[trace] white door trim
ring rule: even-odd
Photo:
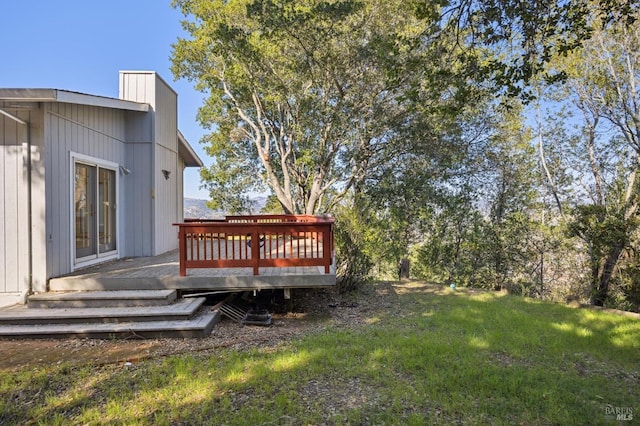
[[[120,257],[121,216],[121,209],[118,204],[118,200],[120,196],[120,187],[119,164],[101,159],[74,152],[70,152],[70,177],[69,182],[70,206],[70,262],[71,260],[70,270],[74,271],[94,264],[116,259]],[[95,255],[80,258],[76,258],[76,247],[75,192],[75,168],[78,163],[96,167],[96,172],[99,168],[111,170],[115,172],[116,189],[115,193],[116,213],[116,249],[112,251],[101,253],[99,251],[99,242],[96,240],[97,250]],[[96,185],[98,180],[96,173]],[[98,234],[96,231],[96,239]]]

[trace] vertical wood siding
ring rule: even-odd
[[[121,223],[125,232],[124,244],[127,256],[149,256],[153,255],[152,244],[153,229],[152,224],[153,180],[151,174],[152,167],[154,123],[152,113],[134,112],[127,113],[126,154],[126,166],[132,173],[121,178],[121,187],[126,197],[126,208],[121,218]]]
[[[127,146],[127,157],[131,160],[135,160],[135,173],[133,167],[131,172],[136,174],[135,183],[127,188],[127,198],[130,208],[127,220],[127,248],[132,256],[151,256],[156,254],[154,245],[155,237],[154,232],[156,193],[155,186],[156,182],[155,169],[155,118],[156,114],[155,105],[156,94],[155,87],[155,73],[149,72],[120,72],[119,97],[123,99],[138,102],[148,103],[151,107],[150,111],[137,117],[129,117],[129,142],[134,143]]]
[[[24,238],[27,234],[27,201],[26,197],[27,189],[27,175],[25,166],[27,133],[26,127],[7,117],[0,115],[0,253],[0,292],[7,293],[28,290],[28,240]],[[28,113],[11,111],[14,115],[18,115],[23,120],[29,120]]]
[[[21,293],[29,290],[29,212],[28,195],[29,191],[28,176],[28,145],[29,135],[27,126],[7,117],[1,116],[0,121],[0,293]],[[46,251],[44,218],[45,214],[44,191],[45,187],[43,165],[42,110],[35,108],[27,110],[16,110],[10,112],[29,124],[31,129],[32,205],[32,250],[33,254],[32,273],[32,290],[43,292],[46,288]]]
[[[32,197],[32,236],[33,240],[32,249],[32,292],[43,292],[47,290],[48,269],[46,260],[48,253],[46,218],[47,210],[46,190],[48,185],[46,181],[45,163],[46,155],[44,117],[44,109],[41,107],[31,112],[30,117],[31,128],[30,135],[32,150],[31,160],[32,164],[31,181]]]
[[[49,103],[45,115],[47,156],[46,161],[46,200],[48,208],[46,218],[49,255],[47,259],[49,276],[56,276],[70,272],[74,254],[71,249],[72,245],[71,237],[72,227],[70,186],[72,181],[71,158],[69,153],[73,152],[119,164],[125,164],[125,139],[126,135],[125,112],[120,110],[82,105],[58,103]],[[119,206],[126,206],[126,200],[121,189],[117,202]],[[123,251],[120,255],[127,255]]]
[[[120,73],[120,98],[128,100],[149,103],[152,108],[152,112],[148,113],[146,117],[152,117],[152,131],[149,139],[153,145],[150,155],[149,174],[151,178],[151,190],[152,196],[151,215],[153,221],[150,234],[152,235],[152,255],[156,255],[178,247],[177,232],[173,225],[182,215],[177,211],[182,202],[178,200],[179,192],[178,186],[182,184],[182,180],[178,179],[177,94],[154,72],[125,72]],[[170,171],[170,178],[165,180],[162,170]]]
[[[127,256],[152,256],[152,181],[150,173],[152,161],[152,145],[148,143],[128,143],[126,147],[127,167],[131,170],[130,174],[121,178],[121,187],[126,198],[127,208],[121,218],[125,230],[124,243]]]
[[[178,201],[178,193],[177,189],[178,183],[177,154],[160,145],[156,145],[156,159],[158,163],[158,169],[156,179],[156,218],[155,222],[156,242],[156,253],[159,254],[174,249],[178,248],[178,229],[172,225],[179,220],[177,213]],[[169,180],[165,178],[161,170],[166,170],[170,172]]]
[[[172,225],[180,219],[177,213],[178,203],[178,188],[181,183],[178,176],[177,99],[176,93],[160,79],[156,78],[155,116],[156,130],[156,178],[155,243],[156,254],[178,248],[178,230]],[[162,170],[170,171],[169,179],[165,179]]]
[[[157,74],[149,72],[124,72],[120,78],[120,98],[150,104],[150,112],[138,112],[67,103],[45,103],[37,109],[10,111],[31,124],[33,178],[32,182],[33,236],[33,291],[46,291],[46,279],[71,272],[74,254],[72,236],[73,216],[71,208],[73,172],[71,162],[71,152],[121,165],[130,170],[128,175],[118,173],[119,191],[117,202],[119,213],[118,245],[121,256],[152,256],[178,247],[177,231],[172,224],[183,220],[183,162],[178,155],[177,120],[177,95]],[[0,115],[0,293],[28,291],[29,261],[27,179],[26,155],[27,127]],[[170,171],[170,178],[165,180],[162,170]]]
[[[177,177],[178,181],[178,190],[177,199],[178,203],[177,208],[177,215],[178,219],[177,222],[184,222],[184,171],[186,167],[182,158],[178,156],[178,173]]]

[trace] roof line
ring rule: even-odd
[[[131,101],[70,91],[57,89],[34,89],[12,88],[0,88],[0,100],[22,102],[57,102],[86,105],[119,109],[144,112],[149,111],[150,106],[145,103]]]
[[[204,163],[193,149],[180,130],[178,130],[179,153],[185,161],[185,165],[188,167],[203,167]]]

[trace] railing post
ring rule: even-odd
[[[323,227],[323,258],[325,275],[326,274],[330,273],[330,266],[332,262],[332,254],[333,248],[332,233],[331,224],[325,224]]]
[[[180,225],[179,228],[179,272],[180,276],[186,276],[186,249],[187,245],[186,240],[186,232],[184,226]]]
[[[259,229],[259,225],[256,223],[251,225],[252,230],[251,233],[251,253],[253,269],[253,275],[259,275],[260,259],[260,246]]]

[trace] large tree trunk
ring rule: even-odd
[[[591,302],[594,306],[604,306],[604,304],[608,295],[609,286],[613,271],[624,248],[622,244],[618,244],[611,249],[611,250],[602,269],[602,272],[597,283],[597,288],[594,289]]]

